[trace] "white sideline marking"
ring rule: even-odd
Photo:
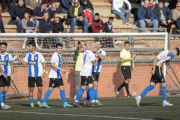
[[[86,117],[101,118],[107,118],[116,119],[120,119],[135,120],[153,120],[151,119],[136,118],[124,117],[118,117],[108,116],[104,116],[90,115],[85,115],[71,114],[62,114],[48,113],[34,112],[30,112],[16,111],[3,111],[1,112],[15,113],[30,114],[46,115],[50,115],[61,116],[71,116],[75,117],[73,116],[80,117]]]

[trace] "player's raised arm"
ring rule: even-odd
[[[20,55],[16,53],[17,59],[24,65],[28,64],[26,63],[28,62],[23,61],[19,56]],[[27,58],[28,56],[27,54],[26,57],[23,59],[29,59]]]
[[[105,55],[102,54],[98,52],[98,50],[94,53],[96,53],[99,58],[99,59],[104,60],[105,59]]]
[[[60,71],[65,73],[67,71],[61,68],[54,64],[56,63],[52,62],[51,61],[51,66],[55,68],[56,69],[60,70]]]

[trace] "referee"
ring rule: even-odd
[[[119,92],[121,89],[121,88],[125,86],[127,93],[127,97],[131,97],[131,96],[129,92],[129,84],[131,80],[131,68],[130,70],[131,65],[131,61],[135,59],[135,55],[134,54],[131,58],[131,54],[129,50],[130,46],[130,42],[128,41],[127,40],[124,44],[124,48],[125,47],[120,53],[121,69],[123,76],[124,76],[124,80],[126,80],[117,88],[119,89],[115,89],[115,94],[116,92],[117,97],[119,97]]]

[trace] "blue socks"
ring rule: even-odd
[[[3,97],[3,92],[0,92],[0,103],[4,103],[3,100],[4,102]]]
[[[33,98],[30,98],[30,104],[33,104]]]
[[[149,85],[149,86],[144,89],[144,90],[140,95],[141,98],[145,96],[148,92],[155,88],[155,86],[151,85]]]
[[[2,92],[3,96],[3,102],[5,105],[5,97],[6,93],[4,92]]]
[[[37,97],[37,102],[40,102],[41,101],[41,97]]]
[[[79,100],[82,96],[85,90],[86,89],[80,88],[78,92],[77,91],[76,102],[78,102]]]
[[[64,105],[65,102],[66,104],[66,98],[64,90],[62,90],[61,92],[60,90],[60,95],[62,99]]]
[[[88,90],[86,100],[87,101],[91,100],[90,99],[89,92],[89,88]]]
[[[95,99],[97,102],[98,100],[98,90],[96,89],[94,89]]]
[[[49,98],[49,96],[50,96],[52,91],[49,89],[48,89],[45,95],[44,100],[43,102],[46,103],[47,103],[47,102]]]
[[[92,102],[94,102],[95,98],[94,89],[92,86],[90,89],[89,87],[89,95]]]
[[[167,87],[166,86],[162,86],[161,91],[163,102],[167,100],[166,89]]]

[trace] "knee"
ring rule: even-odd
[[[87,18],[84,18],[84,24],[88,24],[88,22]]]
[[[76,22],[76,18],[71,18],[70,22],[75,24]]]
[[[21,25],[21,20],[17,20],[17,25]]]
[[[128,14],[131,14],[131,11],[129,11]]]
[[[34,89],[35,88],[30,88],[30,93],[33,93]]]
[[[139,20],[140,25],[141,24],[144,24],[145,22],[145,21],[141,19],[142,20]]]
[[[39,88],[38,91],[40,93],[42,93],[42,88]]]

